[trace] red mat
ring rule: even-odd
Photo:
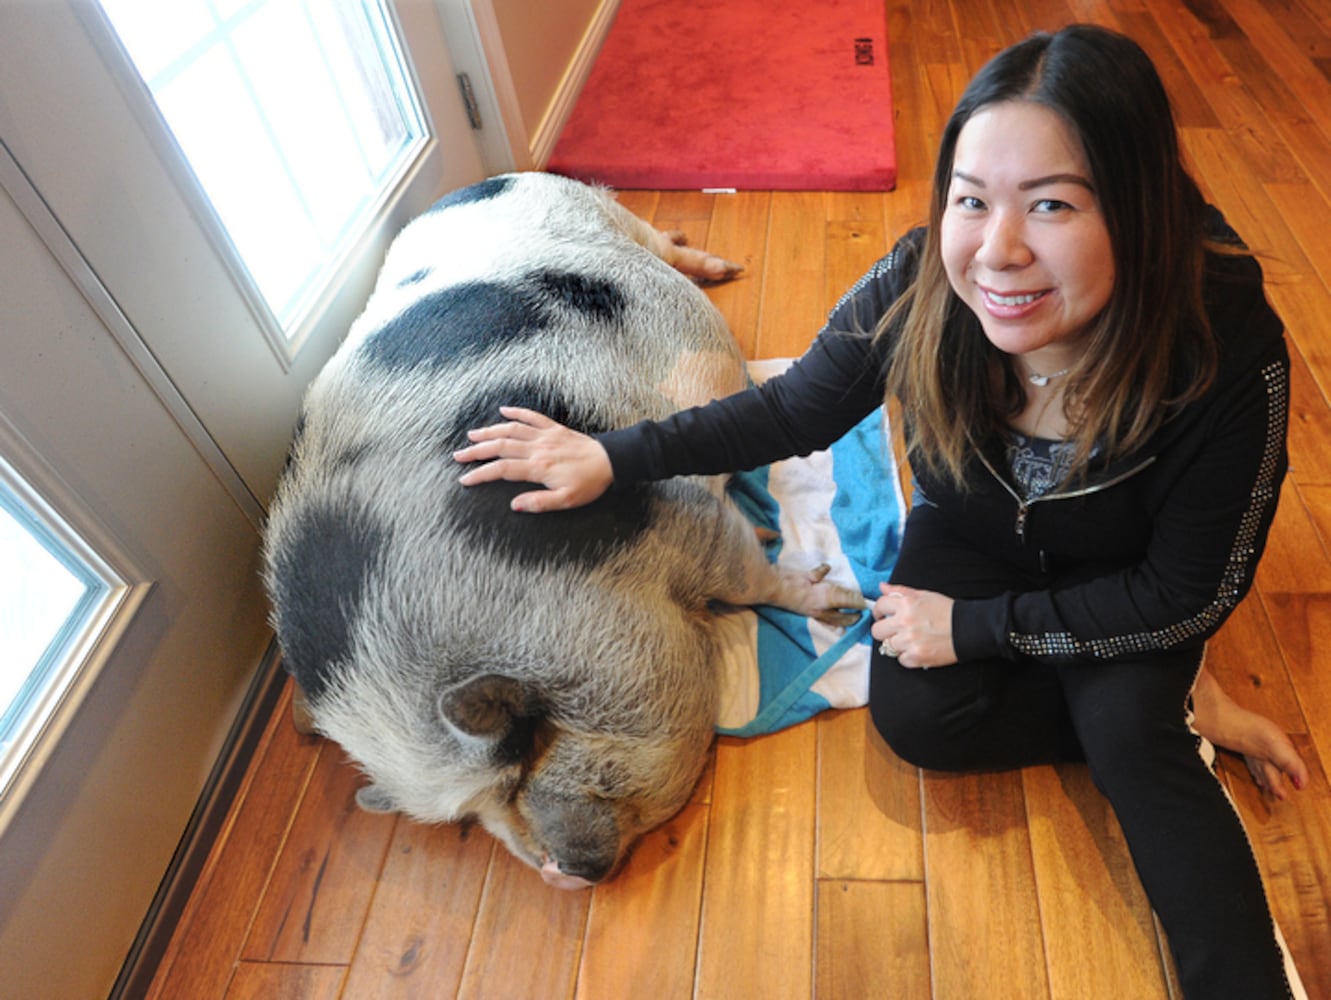
[[[757,190],[888,190],[895,185],[896,169],[884,3],[874,0],[621,0],[615,21],[545,169],[619,188],[679,189],[726,188]]]

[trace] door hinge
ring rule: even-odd
[[[468,74],[464,72],[457,75],[458,82],[469,122],[473,130],[482,130],[482,121],[479,106]]]

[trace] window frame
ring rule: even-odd
[[[180,145],[104,8],[95,0],[78,3],[75,11],[119,88],[152,149],[214,249],[283,373],[291,373],[303,348],[314,338],[347,278],[370,244],[377,240],[385,217],[426,164],[439,144],[439,134],[407,43],[407,37],[393,0],[375,0],[394,45],[398,66],[407,86],[420,131],[413,144],[400,155],[394,169],[377,192],[350,223],[351,232],[320,271],[313,288],[303,294],[287,329],[272,309]]]
[[[72,614],[56,643],[44,654],[45,677],[40,691],[21,691],[17,699],[27,702],[12,730],[12,738],[0,743],[0,836],[4,833],[44,765],[59,745],[60,739],[154,586],[129,553],[26,441],[7,419],[0,413],[0,486],[12,494],[47,536],[75,558],[102,584],[98,592],[81,599],[77,627],[71,628]],[[7,714],[11,706],[0,707],[0,716]]]

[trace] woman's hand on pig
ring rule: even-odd
[[[870,634],[882,643],[884,652],[895,657],[903,667],[926,668],[955,664],[957,660],[952,638],[951,619],[953,599],[934,592],[919,590],[895,584],[879,584],[882,595],[872,606],[873,625]]]
[[[540,484],[544,489],[521,493],[511,501],[512,510],[533,513],[580,507],[599,498],[613,484],[613,473],[606,450],[593,438],[568,428],[537,412],[517,407],[501,407],[499,413],[509,421],[469,431],[468,438],[474,443],[455,452],[453,458],[462,463],[485,462],[463,473],[459,480],[465,487],[502,480]]]

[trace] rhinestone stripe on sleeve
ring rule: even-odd
[[[841,296],[828,315],[834,315],[843,305],[861,292],[863,288],[872,282],[876,281],[883,275],[897,269],[898,250],[894,248],[889,254],[879,260],[850,288]]]
[[[1090,655],[1101,659],[1126,654],[1152,652],[1169,648],[1214,629],[1238,603],[1249,565],[1256,554],[1254,546],[1265,511],[1276,500],[1276,480],[1287,415],[1289,385],[1284,366],[1277,361],[1261,371],[1266,387],[1268,406],[1267,439],[1249,505],[1241,519],[1224,573],[1214,599],[1197,614],[1166,628],[1111,637],[1081,640],[1068,632],[1035,634],[1009,633],[1009,641],[1017,651],[1034,656],[1057,655]]]

